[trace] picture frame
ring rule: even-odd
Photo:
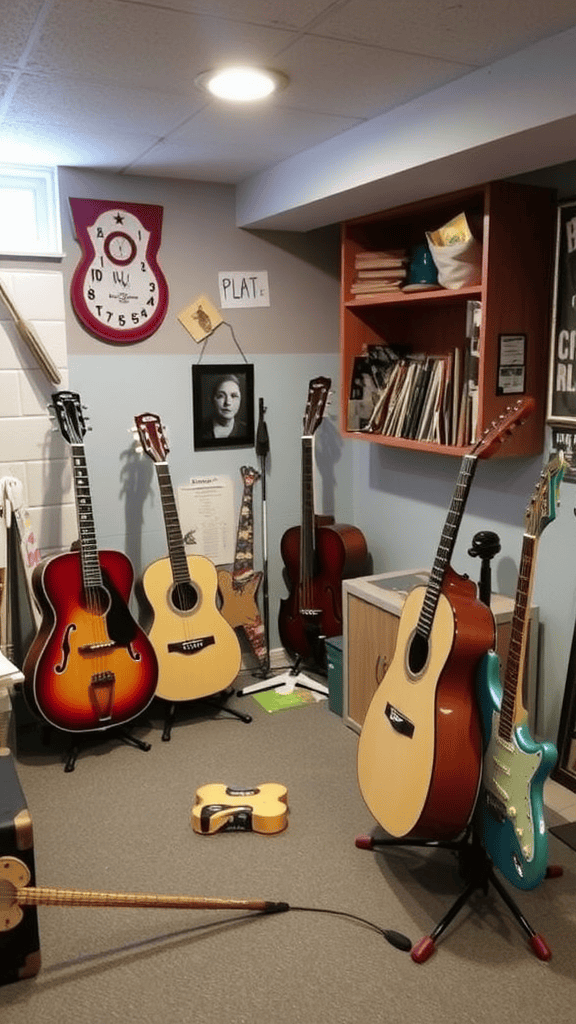
[[[193,422],[194,450],[208,450],[246,448],[254,447],[254,366],[248,363],[232,364],[209,364],[197,363],[192,368]],[[220,401],[217,396],[217,390],[221,386]],[[233,420],[232,431],[229,430],[229,422]]]
[[[554,424],[576,425],[576,197],[558,204],[557,213],[551,328],[547,413],[547,423]]]

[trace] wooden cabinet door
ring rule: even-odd
[[[395,648],[399,620],[398,615],[380,608],[353,595],[348,595],[347,691],[347,706],[344,711],[350,725],[361,728],[371,700],[391,661]]]

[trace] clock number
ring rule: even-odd
[[[95,299],[96,295],[95,291],[93,288],[89,288],[87,292],[88,299],[93,300]]]
[[[148,314],[145,308],[143,308],[140,312],[140,316],[145,319],[148,317]]]
[[[139,323],[140,319],[138,313],[134,312],[131,315],[131,317],[133,324],[137,325]]]
[[[103,277],[102,270],[97,268],[91,268],[91,276],[92,280],[102,281]]]
[[[119,314],[118,320],[119,322],[119,326],[124,328],[126,321],[124,314]]]
[[[141,270],[142,272],[146,272],[147,268],[146,263],[145,261],[141,261]]]
[[[155,303],[155,300],[153,296],[145,303],[150,306],[154,307]]]

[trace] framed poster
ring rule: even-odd
[[[192,367],[194,450],[241,448],[254,447],[254,368],[252,364],[225,364],[206,365],[199,363]]]
[[[548,423],[576,424],[576,198],[559,204],[557,214],[556,241],[552,313],[552,333],[551,337],[548,400]]]

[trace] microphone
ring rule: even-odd
[[[264,418],[265,409],[263,398],[259,398],[259,418],[257,428],[255,448],[257,456],[265,458],[270,450],[268,431]]]

